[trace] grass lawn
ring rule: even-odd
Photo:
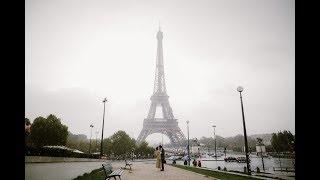
[[[105,178],[106,177],[104,172],[102,168],[98,168],[100,169],[96,169],[90,172],[91,173],[86,173],[80,176],[79,176],[73,180],[104,180]]]
[[[203,169],[192,167],[181,165],[174,165],[172,166],[176,167],[190,171],[205,175],[206,176],[217,178],[223,180],[255,180],[258,178],[251,177],[247,177],[236,175],[220,172],[218,172],[210,170]]]

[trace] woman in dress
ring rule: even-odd
[[[161,158],[160,153],[161,153],[158,147],[156,147],[156,149],[154,153],[154,154],[156,158],[156,168],[159,168],[160,170]]]

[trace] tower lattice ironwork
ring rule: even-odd
[[[177,118],[176,120],[174,116],[168,100],[169,96],[167,95],[166,88],[164,72],[163,57],[163,50],[162,45],[163,33],[159,28],[157,35],[157,51],[156,66],[154,86],[153,94],[150,99],[151,103],[147,118],[145,118],[143,123],[143,127],[138,137],[137,142],[139,143],[145,140],[150,134],[157,133],[161,133],[168,136],[172,145],[177,146],[181,146],[186,139],[180,128],[179,129]],[[162,112],[162,118],[155,117],[157,109],[160,105]]]

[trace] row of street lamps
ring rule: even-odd
[[[243,87],[239,86],[237,89],[237,90],[240,94],[241,107],[242,113],[243,126],[244,132],[245,150],[246,160],[247,168],[246,166],[247,172],[247,174],[251,175],[251,172],[249,158],[248,146],[247,137],[245,121],[243,106],[242,95]],[[188,141],[187,149],[188,155],[188,164],[190,167],[190,152],[189,135],[189,120],[186,121],[187,125]],[[214,132],[215,148],[215,157],[217,160],[216,147],[216,139],[215,130],[216,126],[215,125],[211,126],[214,128]]]

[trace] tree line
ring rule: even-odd
[[[294,135],[289,131],[284,130],[277,133],[267,134],[253,135],[247,137],[248,143],[248,147],[250,152],[255,152],[257,144],[260,144],[257,139],[261,139],[261,143],[265,146],[267,152],[294,152]],[[225,150],[223,149],[231,150],[237,152],[244,152],[244,135],[237,135],[233,137],[226,137],[226,138],[216,135],[216,144],[217,150]],[[210,137],[201,137],[200,139],[194,138],[190,140],[190,146],[195,146],[201,144],[203,145],[204,149],[208,149],[210,151],[214,150],[214,146],[215,142],[214,138]]]
[[[90,142],[85,135],[75,135],[68,131],[68,127],[61,123],[61,119],[52,114],[51,114],[45,118],[40,116],[34,119],[32,124],[29,119],[25,118],[26,131],[25,132],[25,142],[27,147],[40,148],[44,146],[65,146],[72,149],[76,149],[85,153],[89,153],[89,148],[92,153],[100,153],[100,140],[92,140],[90,148]],[[130,157],[134,154],[140,158],[149,157],[153,156],[154,148],[149,146],[147,142],[144,142],[137,144],[134,138],[130,137],[125,131],[119,130],[111,136],[103,139],[103,153],[109,157],[117,158]]]
[[[34,119],[32,124],[28,118],[25,118],[26,132],[26,145],[37,148],[50,145],[55,145],[64,146],[81,151],[85,153],[89,153],[89,148],[91,151],[90,153],[100,153],[100,140],[95,139],[91,141],[91,149],[90,146],[90,142],[85,135],[75,135],[68,131],[68,127],[62,124],[60,119],[51,114],[45,118],[40,116]],[[103,139],[103,150],[104,154],[110,157],[115,157],[130,156],[133,154],[142,157],[152,156],[154,149],[145,142],[137,144],[134,138],[130,137],[126,132],[121,130],[108,137]],[[271,139],[271,145],[266,145],[267,152],[294,152],[295,136],[289,131],[284,130],[277,133],[273,133]],[[234,137],[223,138],[223,137],[216,135],[216,141],[217,149],[226,149],[240,152],[243,151],[244,143],[244,138],[241,134]],[[203,137],[199,140],[195,139],[191,140],[191,145],[195,145],[198,143],[204,144],[205,148],[214,149],[214,139],[212,138]],[[248,145],[251,152],[255,151],[255,147],[258,139],[248,136]]]
[[[271,141],[270,139],[271,144],[264,144],[267,152],[293,152],[294,150],[295,139],[291,132],[289,131],[284,130],[277,133],[272,133],[271,136]],[[218,149],[224,149],[224,148],[235,151],[236,152],[241,152],[243,151],[244,143],[244,137],[243,135],[239,135],[232,137],[224,138],[220,136],[216,135],[216,145]],[[262,139],[262,141],[265,140],[261,137],[257,138],[253,138],[249,136],[247,137],[248,143],[248,147],[251,152],[254,152],[258,143],[258,139]],[[214,138],[210,137],[211,138],[203,137],[198,141],[203,144],[204,144],[205,148],[213,149],[214,147]]]
[[[295,136],[289,131],[284,130],[277,133],[273,133],[272,135],[271,144],[275,152],[294,152],[295,142]]]

